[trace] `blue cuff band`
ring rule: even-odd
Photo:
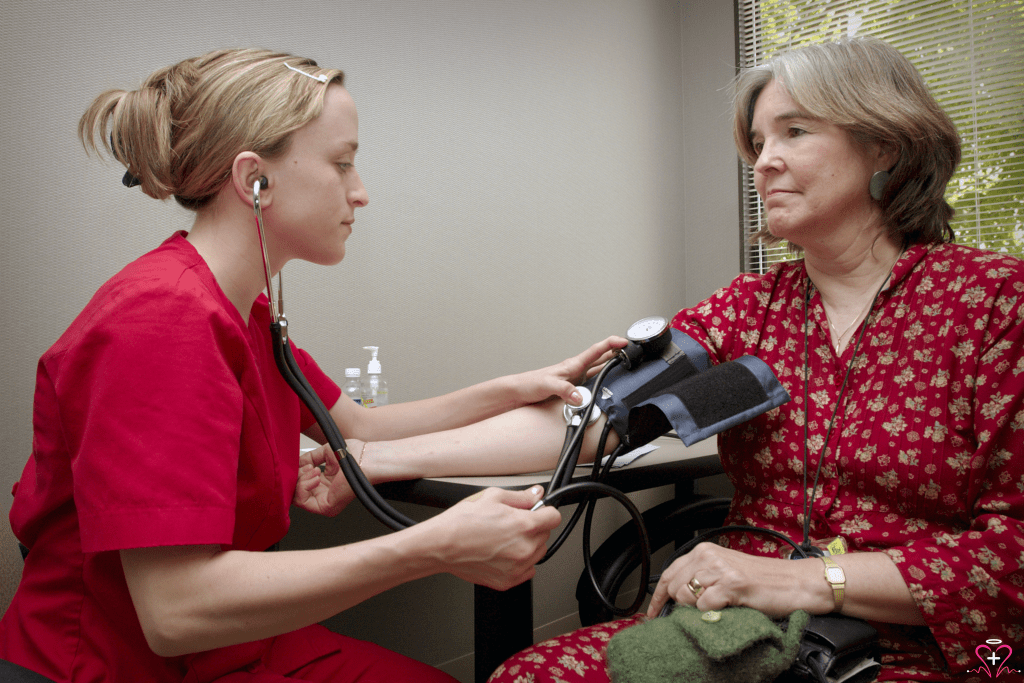
[[[660,358],[648,361],[630,372],[619,366],[610,371],[597,398],[597,405],[606,415],[623,442],[633,449],[673,429],[687,446],[748,420],[788,401],[790,397],[765,362],[753,356],[745,356],[713,367],[704,348],[689,336],[673,328],[671,348]]]

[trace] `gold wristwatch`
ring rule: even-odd
[[[825,579],[831,585],[833,592],[835,606],[834,607],[834,612],[840,612],[842,608],[845,597],[845,587],[846,579],[844,570],[827,555],[824,555],[819,557],[825,565]]]

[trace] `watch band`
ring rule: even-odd
[[[827,555],[819,556],[825,566],[825,579],[832,586],[834,601],[834,612],[840,612],[842,608],[845,597],[845,587],[846,579],[844,570]]]

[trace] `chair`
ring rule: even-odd
[[[700,531],[721,526],[729,508],[730,499],[697,494],[684,500],[669,500],[642,513],[650,539],[652,553],[672,542],[677,546],[692,538]],[[634,523],[629,521],[607,538],[593,555],[592,563],[595,577],[605,596],[613,602],[626,579],[640,564],[640,543]],[[584,627],[612,620],[614,616],[601,601],[586,570],[579,577],[576,590],[580,620]],[[652,573],[657,573],[660,567],[652,567]]]
[[[0,659],[0,683],[54,683],[51,679],[36,672],[5,660]],[[22,561],[26,558],[28,551],[26,547],[19,542],[18,545],[21,555]]]
[[[4,683],[54,683],[51,679],[33,671],[28,669],[4,660],[0,660],[0,680]]]

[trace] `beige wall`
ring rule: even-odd
[[[191,216],[172,202],[162,204],[120,186],[121,166],[86,158],[75,137],[76,120],[93,96],[110,87],[134,87],[153,69],[216,47],[254,45],[290,51],[344,69],[361,115],[359,170],[370,192],[371,204],[360,212],[344,263],[332,269],[296,263],[288,267],[287,308],[294,336],[337,379],[347,366],[366,365],[365,345],[376,344],[395,400],[418,399],[493,376],[552,363],[652,312],[667,315],[706,296],[738,272],[736,161],[729,136],[726,86],[734,65],[732,0],[387,0],[171,2],[6,0],[0,11],[0,290],[6,330],[0,339],[1,491],[9,491],[31,449],[31,405],[35,364],[105,278],[176,230],[188,228]],[[332,626],[446,667],[462,676],[471,669],[471,587],[437,576],[391,592],[332,620]],[[571,542],[541,573],[534,589],[539,636],[571,626],[579,546]],[[299,517],[288,543],[299,548],[382,532],[376,522],[354,507],[332,522]],[[20,567],[8,528],[0,531],[0,609],[10,600]],[[604,527],[618,523],[609,512]]]

